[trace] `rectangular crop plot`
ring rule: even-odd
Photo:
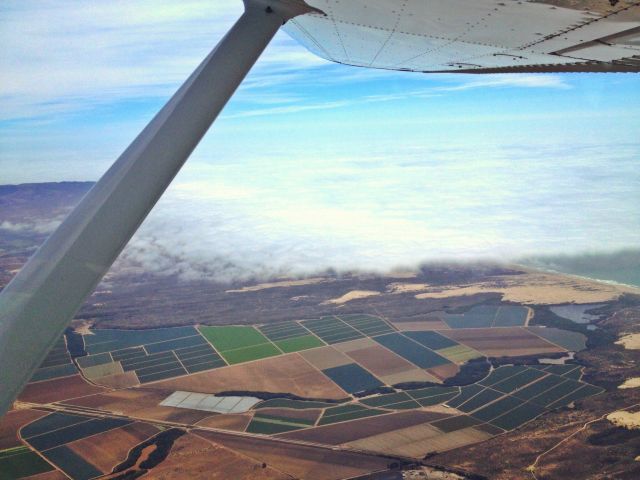
[[[308,426],[303,425],[280,422],[254,418],[249,424],[246,429],[246,432],[259,434],[270,435],[282,433],[302,429]]]
[[[424,346],[433,350],[438,350],[458,346],[458,343],[434,331],[406,331],[402,333],[415,341],[416,341]]]
[[[309,334],[304,336],[289,338],[277,341],[275,343],[279,349],[286,353],[290,353],[323,346],[325,345],[319,338],[311,334]]]
[[[311,331],[325,342],[329,344],[333,344],[343,342],[360,338],[364,338],[364,335],[342,321],[335,317],[324,317],[317,320],[307,320],[302,322],[303,326]]]
[[[466,415],[458,415],[433,422],[432,425],[445,432],[445,433],[449,433],[455,431],[460,430],[478,425],[481,421],[470,416]]]
[[[512,394],[513,395],[524,400],[528,400],[547,391],[563,382],[566,380],[561,377],[554,375],[547,375],[547,376],[528,386]]]
[[[70,363],[65,364],[42,368],[37,369],[33,376],[31,377],[30,382],[33,382],[52,379],[59,378],[76,374],[78,372],[74,364]]]
[[[517,375],[525,371],[528,368],[524,366],[503,366],[491,371],[488,377],[477,383],[486,386],[491,386],[497,383],[502,381],[507,378]]]
[[[37,454],[25,447],[18,447],[8,450],[0,451],[0,479],[16,479],[36,475],[53,470],[51,466]]]
[[[200,326],[200,331],[205,338],[215,347],[217,351],[222,352],[258,345],[270,343],[269,339],[254,327],[248,326],[218,326],[220,327]]]
[[[103,475],[101,471],[78,455],[69,448],[64,445],[42,453],[46,458],[57,466],[71,478],[75,480],[86,480]]]
[[[81,368],[85,368],[113,362],[111,355],[108,353],[102,353],[104,354],[91,355],[83,357],[78,357],[76,360]]]
[[[466,362],[472,359],[483,357],[484,355],[466,346],[462,345],[457,345],[455,346],[437,350],[438,354],[446,358],[452,362],[457,364],[461,364]]]
[[[528,308],[517,306],[502,306],[498,308],[492,327],[524,326],[529,313]]]
[[[326,425],[334,423],[347,421],[379,415],[388,412],[371,408],[367,408],[359,405],[350,404],[343,407],[337,407],[326,410],[317,425]]]
[[[314,409],[319,408],[334,407],[336,404],[325,402],[294,400],[286,399],[275,399],[267,400],[259,404],[255,409],[270,408],[280,408],[303,409]]]
[[[147,345],[145,345],[145,348],[149,354],[164,352],[189,347],[208,344],[206,341],[201,335],[197,334],[189,337],[183,337],[178,339],[174,339]]]
[[[501,397],[502,395],[501,393],[490,389],[486,389],[476,395],[466,402],[457,407],[460,410],[466,413],[469,413],[475,410],[483,407],[489,403]]]
[[[521,373],[493,384],[491,388],[498,390],[504,393],[510,393],[545,376],[545,373],[534,369],[526,369]]]
[[[518,427],[540,415],[545,411],[543,407],[530,403],[525,403],[508,412],[495,418],[491,422],[491,424],[505,430],[510,430]]]
[[[31,437],[27,440],[34,448],[41,451],[46,450],[90,436],[127,425],[132,422],[128,420],[106,418],[104,419],[94,419],[74,425],[69,426]]]
[[[118,350],[143,345],[147,345],[159,342],[185,337],[193,336],[198,334],[197,330],[193,327],[187,327],[162,328],[145,330],[117,330],[97,329],[92,331],[94,335],[87,335],[83,336],[86,350],[89,354],[95,354]]]
[[[430,368],[450,363],[447,359],[441,356],[429,349],[398,333],[393,333],[373,338],[380,344],[421,368]]]
[[[487,406],[472,413],[472,416],[486,422],[504,414],[523,404],[523,401],[511,396],[506,396]]]
[[[540,337],[541,337],[569,351],[580,351],[586,349],[586,336],[581,333],[549,327],[529,327],[529,331]]]
[[[449,406],[456,408],[473,397],[479,393],[483,390],[482,386],[476,384],[472,384],[472,385],[461,387],[461,391],[459,395],[447,402]]]
[[[580,400],[587,397],[595,395],[603,392],[604,390],[598,387],[592,385],[584,384],[582,387],[546,406],[552,409],[565,406],[575,401]]]
[[[374,336],[395,331],[387,322],[380,318],[375,316],[363,314],[356,314],[352,315],[340,315],[337,317],[360,332],[368,336]]]
[[[21,430],[21,437],[26,439],[52,431],[91,420],[92,420],[92,417],[77,415],[58,413],[56,412],[41,418],[25,426]]]
[[[361,403],[368,406],[375,407],[393,408],[395,404],[410,402],[416,406],[413,408],[419,408],[420,405],[411,398],[406,392],[402,392],[382,395],[362,400],[361,399]]]
[[[555,402],[577,390],[583,386],[584,384],[571,380],[565,380],[565,381],[548,390],[541,394],[530,399],[530,401],[539,405],[546,406]]]
[[[475,306],[463,314],[446,314],[443,319],[449,326],[451,328],[486,328],[491,327],[499,307],[496,306],[480,305],[479,306]]]
[[[298,323],[294,321],[288,321],[286,322],[282,322],[259,326],[258,329],[270,340],[275,342],[275,341],[304,336],[310,333],[307,329],[303,327]]]
[[[383,385],[381,381],[356,363],[331,368],[321,371],[344,390],[349,393],[354,393],[371,390],[379,387]]]
[[[268,343],[266,344],[256,345],[244,348],[222,352],[220,353],[226,361],[231,365],[270,357],[279,355],[282,353],[273,344]]]

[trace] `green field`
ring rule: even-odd
[[[283,352],[288,353],[300,351],[322,346],[326,345],[321,340],[313,335],[304,335],[306,336],[294,337],[274,342]]]
[[[220,352],[268,343],[271,343],[266,337],[255,328],[251,326],[219,326],[214,327],[202,326],[199,328],[202,335]]]
[[[268,343],[234,350],[230,350],[225,352],[219,352],[229,364],[235,364],[276,356],[282,354],[273,344]]]
[[[34,452],[26,447],[22,446],[6,450],[0,451],[0,480],[11,480],[39,474],[53,470],[53,467]]]
[[[283,353],[259,331],[255,328],[250,326],[227,326],[213,327],[201,326],[199,328],[201,333],[216,349],[229,364],[236,364],[279,355]]]

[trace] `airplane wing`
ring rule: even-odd
[[[339,63],[372,68],[421,72],[491,73],[514,72],[640,72],[640,1],[634,0],[354,0],[308,0],[309,4],[325,12],[308,14],[291,20],[283,29],[317,56]]]

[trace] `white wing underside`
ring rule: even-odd
[[[598,71],[640,71],[640,1],[620,0],[307,0],[308,4],[324,12],[307,14],[291,20],[283,27],[295,39],[319,56],[335,62],[363,67],[424,72],[455,72]]]

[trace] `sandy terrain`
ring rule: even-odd
[[[105,391],[105,389],[91,385],[84,381],[79,374],[67,377],[29,384],[25,387],[18,399],[25,402],[42,403],[48,403],[99,393]]]
[[[138,422],[128,426],[110,431],[74,442],[66,445],[81,457],[90,460],[92,464],[105,473],[110,473],[114,467],[126,459],[130,449],[159,432],[157,428],[149,424],[141,423]]]
[[[154,383],[152,387],[172,391],[179,390],[203,393],[217,393],[232,390],[236,391],[267,392],[279,393],[284,392],[292,393],[301,397],[335,399],[345,398],[347,394],[320,372],[314,368],[299,355],[295,353],[204,372],[174,379]]]
[[[640,429],[640,412],[633,413],[625,411],[617,411],[608,415],[607,418],[610,422],[617,426],[626,428],[631,430]]]
[[[299,280],[292,280],[271,282],[258,284],[256,285],[243,287],[242,289],[228,290],[225,293],[238,293],[253,292],[266,289],[288,287],[302,286],[307,285],[316,284],[333,280],[321,277],[312,278]]]
[[[401,283],[392,283],[387,285],[387,291],[390,293],[395,294],[410,293],[424,291],[433,286],[428,284],[422,283]]]
[[[454,329],[441,333],[454,340],[470,347],[485,355],[497,357],[502,356],[521,356],[530,355],[538,353],[547,353],[564,352],[565,350],[548,342],[520,327],[514,327],[512,328],[480,329]]]
[[[208,417],[197,423],[198,426],[201,426],[233,431],[244,431],[245,429],[252,419],[252,415],[248,414],[235,414],[231,415],[216,415]]]
[[[621,337],[615,344],[623,345],[625,349],[636,350],[640,349],[640,333],[633,334],[628,334]]]
[[[620,389],[625,389],[636,388],[640,387],[640,377],[635,377],[627,379],[623,384],[622,384],[617,387]]]
[[[223,480],[229,479],[240,480],[284,480],[289,478],[269,466],[263,467],[262,462],[252,460],[221,446],[210,442],[196,435],[188,434],[176,440],[168,457],[143,478],[161,480],[184,478],[192,479]]]
[[[481,282],[464,285],[429,287],[425,288],[424,293],[420,293],[415,296],[417,299],[442,298],[453,296],[462,296],[488,292],[502,293],[504,301],[526,304],[599,303],[616,299],[623,293],[639,293],[640,289],[624,286],[606,284],[575,277],[557,275],[545,273],[532,272],[528,274],[497,277],[490,281]],[[413,288],[411,284],[404,284],[404,288]]]
[[[387,469],[389,459],[355,453],[335,451],[308,446],[289,444],[283,444],[266,439],[231,436],[220,433],[198,431],[197,434],[260,462],[265,462],[268,466],[293,477],[308,480],[335,480],[354,477],[374,471]],[[223,478],[236,478],[230,475]]]
[[[364,290],[356,290],[348,292],[340,297],[324,301],[320,305],[333,304],[340,305],[348,302],[354,300],[376,296],[380,295],[380,292],[376,291]]]
[[[14,447],[22,445],[17,435],[18,430],[23,426],[47,414],[46,412],[24,409],[26,410],[12,410],[8,412],[0,418],[0,450]]]

